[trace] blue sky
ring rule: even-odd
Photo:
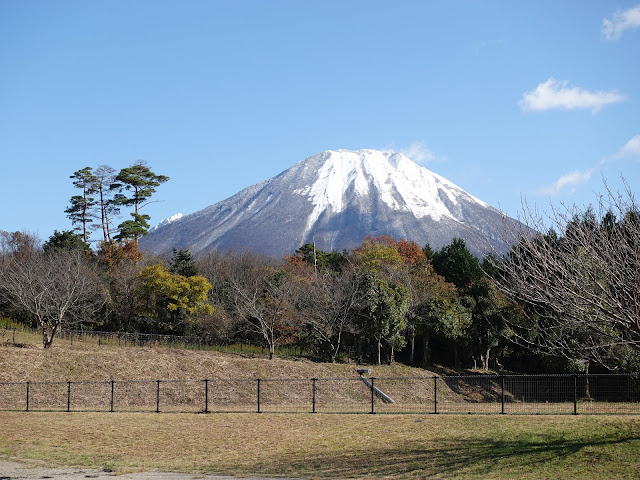
[[[64,212],[75,192],[68,175],[86,166],[109,165],[119,170],[143,158],[156,173],[172,177],[156,193],[157,202],[144,208],[154,224],[178,212],[188,214],[228,197],[247,186],[272,177],[297,162],[323,150],[371,148],[400,151],[479,198],[515,216],[520,211],[522,197],[544,209],[562,203],[585,205],[596,201],[604,177],[612,188],[619,189],[622,175],[636,195],[640,190],[640,1],[396,1],[161,1],[67,1],[1,0],[0,13],[0,230],[32,232],[45,239],[54,231],[72,228]]]

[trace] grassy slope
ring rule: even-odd
[[[98,345],[92,342],[76,342],[72,345],[65,341],[56,341],[51,349],[45,350],[37,344],[37,335],[25,336],[15,341],[24,347],[14,347],[8,338],[0,342],[0,381],[70,381],[93,380],[133,380],[225,378],[234,379],[259,378],[354,378],[356,364],[325,364],[302,360],[276,358],[270,361],[262,356],[246,356],[208,351],[173,349],[163,347],[151,348],[125,347]],[[396,364],[372,367],[376,376],[425,376],[433,374],[425,370]]]

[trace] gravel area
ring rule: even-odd
[[[119,475],[101,470],[78,468],[53,468],[40,465],[23,463],[14,461],[0,459],[0,480],[37,480],[44,479],[77,480],[93,479],[104,480],[237,480],[241,478],[245,480],[273,480],[274,477],[238,477],[211,475],[153,472],[147,472]],[[280,480],[303,480],[287,478],[276,477]]]

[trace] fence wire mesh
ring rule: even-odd
[[[257,380],[243,379],[218,379],[207,381],[208,389],[208,404],[207,411],[214,412],[244,413],[249,412],[257,412],[257,405],[258,389]]]
[[[371,396],[370,389],[364,384],[360,378],[326,378],[318,379],[316,383],[316,411],[323,413],[369,413],[371,410]]]
[[[144,380],[49,382],[0,382],[0,411],[53,411],[162,412],[207,413],[211,412],[354,413],[477,414],[640,414],[640,377],[636,375],[487,375],[472,376],[393,377],[385,378],[364,377],[301,379],[274,378],[266,379]]]

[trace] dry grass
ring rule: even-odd
[[[234,414],[187,415],[0,412],[3,434],[0,438],[0,456],[42,461],[55,465],[81,466],[112,469],[118,472],[152,470],[241,475],[284,475],[314,479],[329,478],[411,479],[415,478],[522,479],[635,479],[640,461],[640,420],[636,417],[561,417],[553,416],[523,417],[480,416],[332,415]]]
[[[72,346],[68,341],[56,340],[51,349],[45,350],[38,343],[38,335],[19,333],[16,342],[24,346],[18,347],[13,346],[11,332],[6,331],[5,340],[0,342],[0,381],[68,381],[101,380],[212,379],[220,378],[233,379],[277,378],[347,378],[355,376],[356,364],[323,364],[310,361],[276,358],[270,361],[262,357],[206,351],[174,349],[163,347],[120,347],[116,345],[105,345],[99,346],[92,342],[83,343],[75,340]],[[381,377],[434,375],[430,372],[398,364],[373,367],[375,375]]]

